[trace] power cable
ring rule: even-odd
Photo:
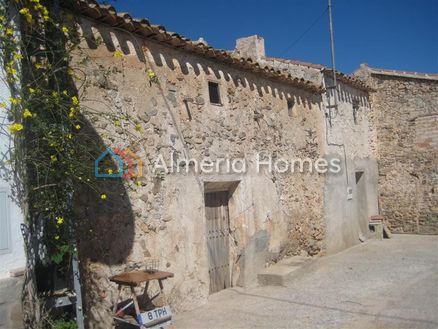
[[[301,35],[292,42],[281,54],[282,55],[283,55],[289,51],[292,48],[314,27],[327,12],[328,10],[328,5],[324,10]]]

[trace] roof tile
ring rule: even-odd
[[[222,49],[216,49],[194,41],[182,36],[175,32],[166,31],[165,27],[161,25],[151,25],[147,19],[138,19],[132,18],[128,13],[118,13],[112,5],[101,5],[94,0],[74,0],[68,8],[72,10],[78,11],[83,15],[87,17],[118,28],[124,29],[141,37],[153,39],[172,47],[176,47],[227,63],[239,68],[251,71],[256,73],[260,72],[266,75],[270,78],[285,82],[304,89],[319,93],[323,92],[323,88],[315,83],[301,79],[294,78],[289,75],[285,75],[280,71],[276,71],[271,67],[266,66],[262,72],[260,69],[260,65],[249,58],[243,58]]]

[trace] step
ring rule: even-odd
[[[284,286],[288,280],[292,277],[293,273],[294,272],[302,267],[302,265],[309,261],[311,258],[309,257],[297,256],[286,258],[277,263],[266,268],[260,272],[257,276],[259,285],[264,286]]]

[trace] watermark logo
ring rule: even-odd
[[[167,162],[162,154],[158,155],[154,164],[154,170],[163,172],[167,174],[172,173],[188,173],[192,171],[196,173],[209,174],[217,174],[221,173],[230,174],[242,174],[246,173],[249,167],[248,159],[244,158],[232,158],[224,157],[215,159],[214,161],[208,158],[199,159],[193,158],[176,158],[174,153],[172,152]],[[280,157],[264,152],[257,152],[249,162],[255,167],[256,173],[267,172],[271,173],[275,172],[280,174],[291,173],[311,173],[324,174],[328,173],[335,174],[341,172],[341,161],[337,158],[328,159],[324,158],[310,159],[312,158],[286,158]]]
[[[308,158],[285,158],[265,152],[253,153],[253,157],[235,158],[224,157],[213,160],[209,158],[195,159],[197,158],[179,158],[172,151],[166,161],[163,154],[158,154],[154,162],[154,172],[169,174],[194,172],[200,174],[246,174],[250,165],[256,173],[264,172],[284,174],[302,173],[331,174],[336,174],[341,172],[341,160],[337,158],[318,158],[314,159]],[[114,149],[108,148],[95,160],[95,176],[105,178],[122,178],[142,177],[142,159],[128,148],[122,150],[118,148]]]
[[[115,149],[108,148],[103,152],[99,156],[95,161],[95,176],[99,178],[121,178],[142,177],[142,167],[143,167],[141,158],[138,156],[128,148],[124,149],[117,148]]]

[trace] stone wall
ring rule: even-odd
[[[401,74],[377,74],[371,73],[367,80],[376,90],[372,98],[372,105],[378,137],[378,145],[380,207],[381,211],[393,232],[408,233],[438,234],[438,198],[437,194],[438,178],[437,162],[438,114],[438,79],[415,77],[406,77]]]
[[[289,73],[293,76],[306,79],[325,87],[327,91],[323,95],[321,106],[325,112],[324,124],[322,128],[323,137],[322,144],[326,157],[341,159],[342,166],[342,172],[337,175],[325,175],[324,200],[324,220],[326,224],[326,233],[325,248],[328,253],[334,253],[354,245],[367,238],[369,234],[368,223],[370,216],[378,215],[377,163],[375,154],[377,137],[370,105],[368,92],[355,87],[338,79],[337,108],[329,109],[329,106],[334,104],[334,92],[328,87],[333,86],[332,75],[324,72],[321,65],[264,57],[258,62]],[[356,180],[356,173],[362,173],[360,179]]]
[[[103,150],[107,147],[129,148],[144,161],[143,177],[130,180],[102,179],[102,188],[109,197],[104,201],[85,192],[77,197],[77,216],[90,224],[80,243],[80,252],[86,285],[86,300],[91,327],[111,323],[108,313],[116,288],[107,277],[131,268],[143,268],[148,258],[160,259],[160,268],[176,273],[165,286],[174,310],[193,308],[205,301],[209,293],[209,282],[204,201],[204,193],[212,186],[234,186],[230,191],[230,260],[232,285],[250,286],[256,284],[256,274],[266,263],[284,253],[305,250],[311,254],[318,254],[324,247],[325,229],[323,214],[324,175],[292,173],[272,173],[265,169],[260,174],[255,171],[255,153],[265,151],[273,157],[316,159],[323,154],[323,114],[320,95],[227,66],[218,62],[166,47],[150,41],[135,38],[124,32],[83,20],[80,25],[88,40],[75,58],[86,65],[87,76],[77,81],[82,104],[97,112],[85,115],[90,125],[82,133],[93,136],[94,143]],[[154,162],[160,153],[168,164],[173,151],[177,157],[200,159],[207,156],[212,160],[225,157],[247,159],[248,169],[245,174],[197,174],[190,170],[188,174],[162,173],[153,170]],[[208,94],[208,81],[219,83],[221,104],[210,104]],[[151,83],[146,73],[149,69],[155,72],[158,81]],[[288,98],[294,101],[293,114],[288,111]],[[117,50],[123,52],[123,56],[114,56]]]

